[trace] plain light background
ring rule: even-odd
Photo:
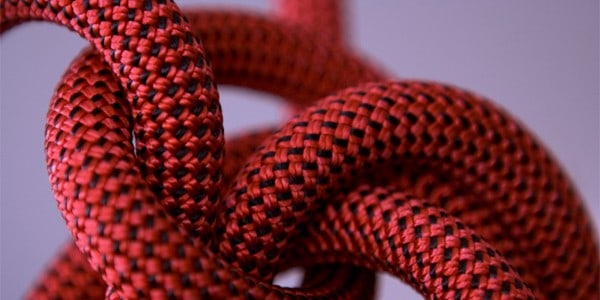
[[[574,181],[596,223],[599,219],[599,3],[593,0],[571,1],[548,1],[544,0],[483,2],[467,1],[438,2],[430,1],[365,1],[348,1],[348,30],[351,46],[399,77],[437,80],[458,85],[489,97],[520,119],[554,154]],[[57,26],[46,23],[21,25],[0,37],[0,159],[1,299],[19,299],[56,251],[69,237],[51,194],[45,168],[43,148],[43,130],[46,110],[55,85],[68,64],[87,43],[75,34]],[[222,86],[221,91],[227,135],[249,126],[283,121],[280,113],[282,106],[271,96]],[[400,281],[387,277],[381,282],[380,299],[417,296]],[[238,1],[224,1],[223,4],[266,12],[272,6],[269,1]],[[179,1],[182,6],[213,4],[218,1]]]

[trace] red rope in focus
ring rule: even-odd
[[[384,271],[399,277],[429,299],[586,299],[599,297],[598,279],[600,267],[594,233],[574,189],[550,155],[509,115],[482,98],[464,90],[432,82],[385,81],[380,73],[345,49],[339,1],[281,1],[276,18],[233,12],[190,11],[182,13],[173,2],[163,0],[127,1],[0,1],[0,32],[31,19],[60,23],[89,40],[93,47],[76,58],[62,78],[49,107],[45,143],[50,181],[60,210],[76,243],[67,245],[28,296],[33,299],[214,298],[222,299],[311,298],[367,299],[374,297],[375,271]],[[245,86],[277,94],[303,110],[278,130],[257,132],[224,141],[220,106],[215,82]],[[298,265],[307,269],[301,288],[283,288],[271,284],[275,273]]]

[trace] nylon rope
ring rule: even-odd
[[[272,15],[233,11],[181,10],[171,0],[113,1],[84,0],[0,0],[0,33],[26,21],[43,20],[63,25],[90,41],[91,46],[72,62],[57,87],[47,116],[45,146],[49,179],[58,207],[75,242],[67,243],[27,296],[31,299],[275,299],[286,298],[367,299],[375,297],[375,272],[387,272],[403,280],[428,299],[588,299],[599,298],[599,260],[595,234],[577,193],[553,158],[514,118],[485,98],[459,88],[434,82],[393,79],[351,52],[344,43],[342,2],[336,1],[279,1]],[[285,98],[297,113],[280,128],[257,130],[225,140],[217,83],[238,85],[271,93]],[[307,270],[300,288],[286,288],[273,285],[274,274],[299,265]]]

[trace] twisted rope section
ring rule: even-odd
[[[364,299],[374,297],[374,271],[385,271],[399,277],[430,299],[594,298],[598,296],[599,261],[593,232],[574,190],[546,151],[507,114],[473,93],[437,83],[410,81],[384,81],[381,74],[344,50],[336,1],[314,2],[300,9],[296,0],[283,3],[281,11],[290,21],[232,12],[180,12],[172,1],[112,1],[14,2],[0,1],[0,31],[32,18],[63,24],[91,41],[94,50],[83,52],[65,73],[51,103],[46,128],[47,165],[53,192],[77,246],[68,245],[29,296],[33,298],[246,298],[323,298]],[[236,138],[224,144],[220,106],[214,80],[273,92],[306,109],[279,129]],[[274,273],[296,265],[308,268],[301,288],[292,289],[271,285]],[[321,11],[317,2],[333,9]],[[325,23],[325,38],[318,33]],[[132,146],[132,131],[138,144]]]

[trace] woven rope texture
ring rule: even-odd
[[[45,146],[49,178],[57,205],[75,242],[67,244],[28,295],[31,299],[149,299],[269,299],[292,298],[367,299],[375,297],[375,272],[387,272],[402,279],[428,299],[598,299],[600,266],[595,234],[574,188],[546,150],[514,119],[486,99],[462,89],[433,82],[393,80],[349,51],[344,43],[342,3],[333,0],[279,1],[272,17],[232,11],[180,10],[171,0],[20,0],[0,0],[0,33],[29,20],[44,20],[63,25],[90,41],[91,47],[74,60],[58,84],[47,116]],[[282,96],[297,114],[279,129],[259,130],[225,141],[217,83],[243,86]],[[306,268],[301,288],[284,288],[273,285],[274,274],[296,266]]]

